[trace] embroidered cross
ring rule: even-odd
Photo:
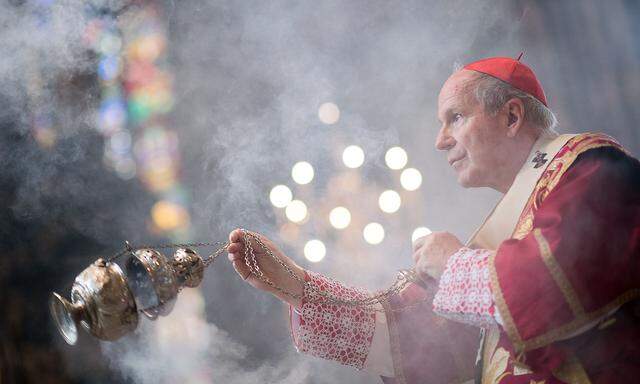
[[[534,164],[534,168],[538,168],[544,165],[547,161],[546,157],[547,153],[543,153],[539,151],[535,151],[535,156],[532,160],[532,161],[535,165]]]

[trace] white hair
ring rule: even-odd
[[[477,77],[469,85],[474,87],[473,93],[477,101],[481,103],[487,113],[494,114],[509,100],[513,98],[518,98],[523,102],[524,108],[524,120],[529,122],[539,129],[539,134],[554,136],[558,134],[555,129],[558,123],[555,114],[539,100],[528,93],[524,92],[501,80],[489,75],[482,73],[478,73]]]
[[[501,80],[489,75],[477,71],[477,75],[469,85],[475,88],[474,93],[476,100],[484,106],[486,113],[494,114],[509,100],[515,97],[521,100],[524,104],[525,120],[532,123],[538,130],[540,135],[550,136],[554,136],[558,135],[556,129],[558,122],[556,117],[552,110],[530,94],[524,92]],[[460,62],[456,61],[453,64],[453,73],[465,68]]]

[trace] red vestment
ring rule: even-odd
[[[413,284],[391,299],[385,311],[389,327],[391,349],[394,365],[395,376],[391,378],[382,377],[385,384],[424,383],[461,383],[474,376],[474,365],[480,332],[479,328],[444,319],[433,312],[431,304],[437,288],[437,281],[430,281],[423,287]],[[409,310],[401,310],[408,305],[417,305]]]
[[[313,291],[306,288],[301,309],[292,311],[292,332],[299,351],[394,377],[382,379],[388,383],[460,383],[472,378],[479,327],[488,327],[477,369],[484,383],[614,383],[634,381],[640,374],[640,311],[637,304],[640,291],[640,163],[605,135],[585,134],[553,142],[551,154],[557,152],[546,168],[539,167],[547,162],[546,153],[532,150],[531,163],[523,166],[524,172],[540,168],[529,183],[516,182],[505,198],[521,197],[516,213],[509,204],[498,205],[501,215],[493,214],[482,228],[501,229],[492,241],[472,242],[451,256],[439,283],[430,280],[423,287],[413,284],[384,304],[384,317],[367,307],[346,307],[318,300]],[[366,297],[365,291],[346,286],[317,274],[309,273],[306,278],[317,289],[347,299]],[[486,229],[482,236],[474,235],[474,239],[489,239]],[[466,325],[443,317],[475,325]]]
[[[483,382],[512,383],[613,383],[628,382],[640,379],[640,313],[636,304],[640,291],[640,163],[625,153],[619,145],[604,135],[584,134],[571,139],[556,155],[536,184],[511,239],[504,241],[490,259],[489,266],[496,305],[504,321],[504,329],[489,333],[483,353]],[[469,337],[459,339],[425,335],[423,329],[452,329],[452,321],[438,325],[429,306],[412,312],[387,312],[396,374],[395,383],[448,383],[468,369]],[[401,297],[392,299],[391,306],[407,305],[407,299]],[[448,356],[466,356],[443,364]]]

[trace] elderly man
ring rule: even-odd
[[[415,241],[413,259],[424,284],[413,284],[378,307],[346,307],[321,300],[318,290],[346,299],[366,298],[367,292],[347,286],[299,267],[266,238],[260,237],[265,245],[289,267],[288,271],[265,254],[265,248],[252,244],[262,272],[281,289],[275,289],[252,274],[244,259],[245,238],[239,229],[230,234],[229,258],[240,276],[255,287],[268,291],[290,304],[292,333],[297,350],[380,374],[387,383],[452,383],[472,379],[484,383],[614,383],[634,381],[640,376],[640,227],[640,164],[612,139],[602,134],[558,135],[553,130],[556,120],[548,105],[542,88],[531,69],[516,59],[490,58],[475,62],[454,73],[444,84],[438,98],[438,117],[442,124],[435,147],[447,153],[447,159],[464,187],[492,187],[505,195],[465,246],[452,233],[434,233]],[[474,348],[479,333],[481,341],[477,357]]]

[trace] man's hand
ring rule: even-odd
[[[438,280],[443,272],[449,257],[464,246],[453,234],[446,232],[434,232],[416,240],[413,244],[413,259],[416,264],[416,270],[421,278],[426,280],[430,277]]]
[[[302,304],[300,299],[296,299],[270,286],[261,280],[251,272],[245,261],[245,236],[241,229],[235,229],[229,234],[228,258],[233,263],[233,267],[241,278],[254,287],[270,293],[294,306],[299,308]],[[253,238],[249,236],[252,248],[259,268],[265,276],[278,287],[295,294],[301,296],[303,292],[303,287],[301,283],[295,279],[279,264],[270,256],[266,252],[260,244]],[[289,258],[272,242],[262,235],[252,232],[248,232],[258,237],[265,246],[276,256],[290,268],[299,279],[304,279],[304,270]]]

